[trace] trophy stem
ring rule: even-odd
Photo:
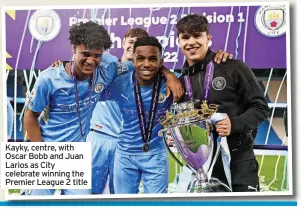
[[[207,192],[208,184],[208,178],[203,168],[200,168],[196,173],[196,178],[193,182],[191,187],[190,188],[190,193],[196,193]]]
[[[201,168],[197,171],[196,176],[197,180],[198,180],[206,182],[208,181],[208,178],[203,168]]]

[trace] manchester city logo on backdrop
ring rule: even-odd
[[[226,85],[226,80],[222,77],[216,77],[212,82],[212,86],[215,90],[219,91],[224,89]]]
[[[96,83],[95,90],[96,93],[101,93],[103,91],[104,87],[105,86],[101,83],[98,83],[97,85]]]
[[[59,16],[54,10],[46,9],[44,10],[38,10],[30,17],[29,24],[29,30],[31,34],[36,40],[41,41],[49,41],[53,39],[59,34],[61,27],[61,20]]]
[[[286,6],[284,5],[278,5],[280,6],[274,5],[267,6],[269,5],[265,6],[262,6],[256,11],[255,16],[255,23],[256,27],[260,33],[268,37],[278,37],[286,33],[286,14],[285,9],[286,11]]]

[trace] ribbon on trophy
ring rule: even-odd
[[[220,135],[217,139],[217,147],[215,155],[213,159],[213,163],[214,163],[216,162],[219,155],[219,152],[221,152],[221,155],[223,163],[224,170],[230,189],[232,189],[231,178],[231,174],[230,165],[231,157],[227,141],[227,137],[220,137]],[[225,114],[221,113],[216,113],[212,115],[210,119],[211,121],[214,125],[220,121],[221,121],[227,118],[226,117]],[[210,179],[211,177],[214,165],[215,164],[213,164],[209,170],[208,173],[208,178]]]

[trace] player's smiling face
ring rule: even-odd
[[[205,32],[195,32],[191,34],[189,33],[180,33],[178,39],[179,45],[189,64],[190,65],[192,65],[202,60],[205,56],[208,50],[208,44],[211,39],[211,36]]]
[[[134,54],[133,63],[135,67],[137,75],[138,75],[138,79],[141,85],[148,85],[152,83],[154,78],[158,72],[160,67],[161,67],[163,61],[162,60],[160,51],[158,47],[150,45],[146,45],[148,46],[138,46],[135,50]]]
[[[130,37],[126,37],[124,42],[123,43],[124,56],[128,59],[126,60],[132,60],[133,58],[133,46],[135,42],[137,39],[137,37],[132,37],[128,36]]]
[[[103,51],[102,49],[89,49],[85,46],[84,45],[80,45],[75,47],[74,46],[75,62],[75,66],[77,77],[87,77],[93,74],[93,73],[96,68],[100,63]]]

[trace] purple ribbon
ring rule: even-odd
[[[207,64],[206,69],[204,84],[202,99],[205,99],[208,103],[210,96],[211,85],[212,81],[214,72],[214,65],[212,61],[211,61]],[[189,75],[185,75],[184,78],[185,86],[186,90],[186,94],[189,98],[191,101],[193,98],[193,94],[192,87]]]
[[[192,88],[190,80],[189,75],[185,75],[184,77],[186,92],[186,96],[187,94],[190,100],[191,100],[193,99]]]
[[[71,63],[71,70],[70,70],[73,80],[75,92],[76,106],[77,113],[79,122],[80,130],[82,139],[85,140],[85,133],[83,132],[83,128],[81,118],[80,107],[79,102],[80,104],[78,93],[77,83],[76,80],[76,76],[74,62],[74,57]],[[94,73],[92,78],[90,78],[90,85],[93,87],[90,87],[90,92],[89,103],[89,107],[90,105],[90,104],[93,88],[95,78],[95,74]]]
[[[211,87],[214,71],[214,65],[212,61],[210,61],[207,65],[206,67],[206,71],[204,84],[203,93],[203,97],[201,98],[205,99],[208,103],[210,97],[210,93]]]

